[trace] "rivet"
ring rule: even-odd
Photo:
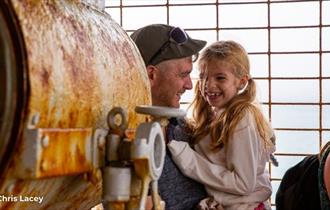
[[[48,167],[47,162],[47,161],[42,160],[40,166],[40,170],[42,171],[46,171],[47,169],[47,165]]]
[[[49,143],[49,139],[48,135],[46,135],[42,137],[41,142],[42,147],[46,148],[47,146],[48,148]]]

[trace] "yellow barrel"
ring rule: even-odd
[[[112,107],[119,106],[128,111],[128,128],[133,130],[146,118],[133,112],[136,105],[151,104],[150,88],[143,61],[137,49],[127,34],[109,15],[93,6],[76,0],[0,0],[0,7],[0,136],[0,209],[81,209],[86,210],[101,202],[102,176],[98,166],[102,165],[94,149],[100,146],[99,135],[108,131],[107,116]]]

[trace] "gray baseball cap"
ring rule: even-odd
[[[172,26],[163,24],[152,24],[141,28],[132,33],[131,37],[136,44],[142,56],[146,66],[152,64],[150,65],[155,65],[163,61],[191,56],[196,54],[206,45],[206,41],[195,39],[190,38],[183,30],[177,27]]]

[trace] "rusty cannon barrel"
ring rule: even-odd
[[[46,1],[42,0],[0,0],[0,7],[0,202],[0,209],[89,209],[101,201],[102,177],[100,167],[103,161],[100,157],[104,151],[104,139],[108,129],[107,116],[111,108],[119,106],[127,110],[128,128],[134,131],[138,124],[145,121],[145,117],[134,112],[135,105],[151,104],[150,89],[144,65],[136,47],[122,28],[106,13],[100,9],[83,1],[61,0]]]

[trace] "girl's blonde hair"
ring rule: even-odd
[[[200,78],[195,88],[195,97],[192,104],[193,109],[193,131],[195,143],[210,133],[211,135],[213,149],[220,149],[227,144],[229,139],[233,134],[235,128],[240,120],[248,113],[252,113],[255,119],[258,131],[263,140],[265,146],[272,144],[271,139],[271,129],[270,125],[263,115],[259,107],[255,101],[256,99],[256,85],[254,80],[250,76],[250,66],[247,53],[241,45],[233,41],[218,41],[209,46],[201,53],[198,64],[200,72]],[[214,116],[213,112],[211,107],[205,99],[204,95],[206,79],[203,75],[207,75],[207,67],[210,62],[220,62],[224,64],[230,64],[234,74],[237,78],[241,78],[244,76],[248,76],[248,83],[245,89],[241,94],[237,94],[226,107],[224,111],[219,114]]]

